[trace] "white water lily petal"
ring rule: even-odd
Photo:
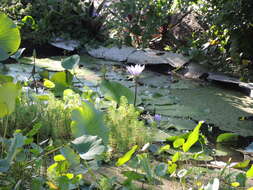
[[[128,71],[132,76],[136,77],[140,75],[145,68],[145,65],[142,66],[138,64],[134,66],[128,66],[126,67]]]

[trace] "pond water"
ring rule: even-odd
[[[245,120],[241,121],[239,117],[253,115],[253,99],[247,96],[242,93],[232,89],[216,86],[207,82],[188,80],[180,78],[173,78],[169,75],[157,73],[147,68],[144,71],[140,79],[140,85],[138,94],[142,101],[141,106],[148,112],[162,115],[162,120],[160,124],[160,128],[164,136],[171,135],[177,131],[184,131],[191,130],[196,126],[196,122],[200,120],[206,121],[206,131],[212,133],[210,129],[212,127],[222,131],[231,132],[238,134],[243,137],[253,137],[253,121]],[[117,81],[133,90],[133,82],[128,78],[128,74],[123,63],[102,60],[83,55],[79,67],[75,69],[76,74],[79,80],[74,81],[76,86],[81,86],[86,85],[97,91],[97,86],[102,79],[103,75],[102,68],[106,68],[106,78],[110,80]],[[16,78],[16,80],[25,80],[31,77],[32,67],[32,58],[27,57],[22,59],[20,64],[8,64],[0,67],[3,72]],[[36,71],[41,70],[43,68],[52,72],[65,70],[61,66],[61,57],[50,57],[52,58],[36,59]]]

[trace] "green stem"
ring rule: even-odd
[[[4,130],[3,141],[6,137],[8,125],[8,120],[9,122],[8,118],[9,118],[7,114],[6,119],[7,120],[3,123],[5,124]],[[2,153],[1,157],[3,158],[4,152],[4,141],[2,144],[2,148],[1,155]]]
[[[135,88],[134,101],[134,106],[136,106],[137,92],[137,84],[138,86],[137,81],[138,80],[134,79],[135,83]]]

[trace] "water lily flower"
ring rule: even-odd
[[[134,106],[136,105],[137,93],[137,88],[138,84],[137,80],[139,76],[145,68],[145,65],[142,65],[142,66],[138,64],[134,66],[128,66],[126,67],[129,73],[130,73],[134,80],[135,86],[134,102]]]
[[[155,114],[154,119],[156,121],[160,122],[161,120],[161,115],[157,114]]]
[[[145,68],[145,65],[142,65],[142,66],[138,64],[134,66],[128,66],[126,67],[128,71],[132,76],[136,78],[137,77],[140,75]]]

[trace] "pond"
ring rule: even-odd
[[[163,117],[159,125],[159,132],[157,135],[157,139],[161,140],[169,136],[176,134],[180,131],[186,132],[193,129],[198,121],[205,120],[205,128],[203,128],[207,136],[214,140],[221,132],[232,132],[239,135],[243,138],[245,143],[238,145],[244,147],[250,144],[253,134],[253,122],[249,120],[240,120],[240,117],[244,117],[253,115],[253,99],[233,89],[226,88],[202,81],[196,80],[189,80],[174,76],[154,72],[152,68],[147,67],[144,71],[139,81],[140,84],[138,94],[141,100],[139,106],[151,115],[155,114],[159,114]],[[74,70],[78,79],[75,80],[75,86],[80,87],[87,86],[94,90],[97,90],[98,85],[104,76],[104,70],[106,70],[105,77],[110,80],[119,82],[133,90],[134,84],[129,78],[124,63],[108,61],[93,58],[87,55],[82,55],[79,67]],[[21,64],[7,64],[2,67],[2,73],[13,76],[16,80],[20,80],[24,81],[31,77],[32,67],[32,57],[21,58]],[[46,58],[36,59],[36,71],[43,69],[47,69],[51,73],[64,70],[60,61],[63,57]]]

